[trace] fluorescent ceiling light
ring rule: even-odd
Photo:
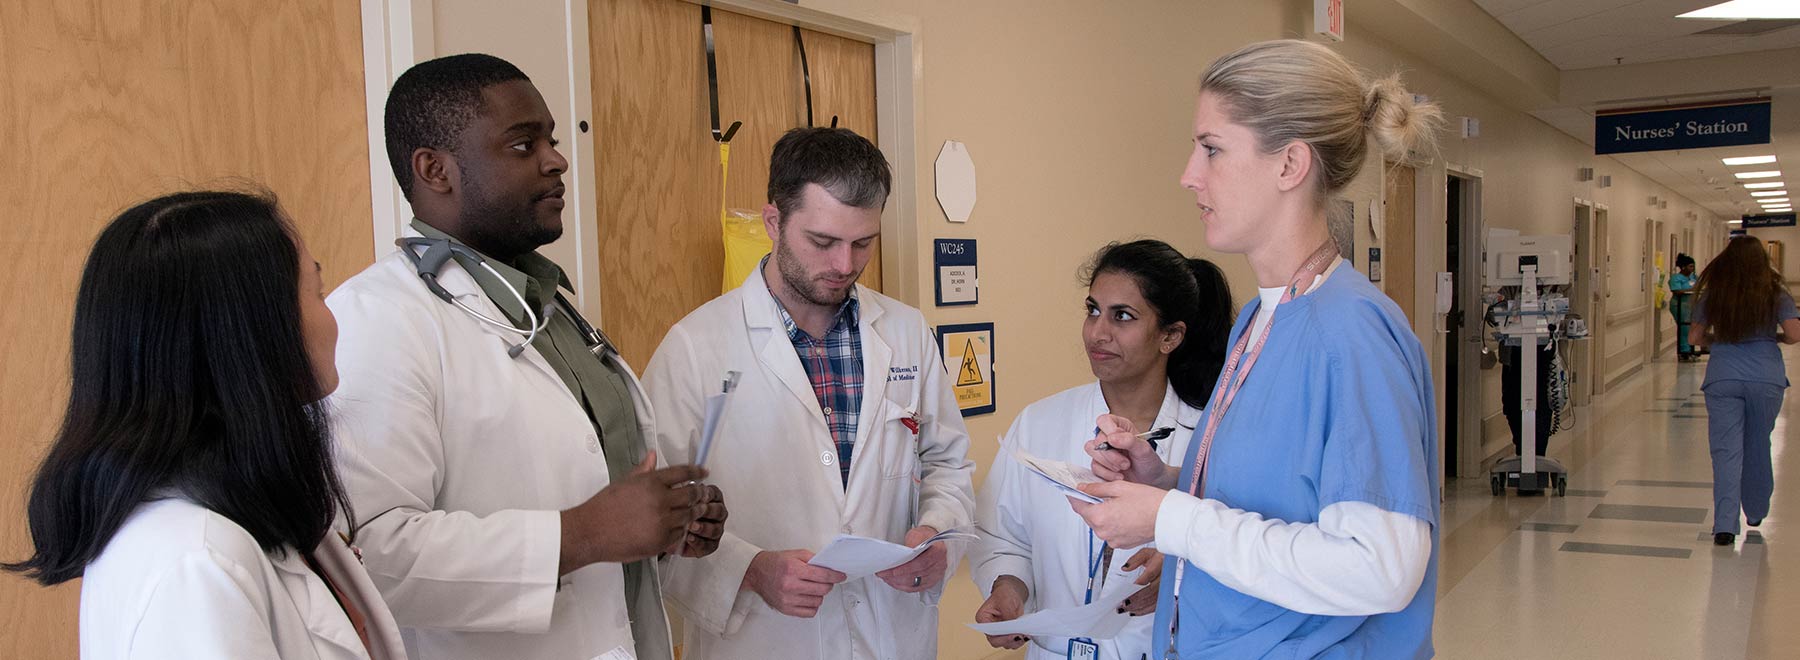
[[[1729,220],[1726,224],[1735,225],[1741,225],[1743,221],[1740,219],[1735,219],[1733,220]]]
[[[1781,188],[1785,186],[1785,182],[1760,182],[1756,183],[1747,183],[1742,185],[1747,189],[1760,189]]]
[[[1775,163],[1778,160],[1772,155],[1766,155],[1764,156],[1758,156],[1727,158],[1723,158],[1722,161],[1726,166],[1736,166]]]
[[[1781,172],[1777,170],[1767,170],[1769,171],[1746,172],[1735,173],[1735,177],[1739,179],[1749,179],[1772,178],[1781,176]]]
[[[1786,197],[1781,197],[1779,198],[1774,198],[1759,200],[1762,205],[1766,207],[1773,206],[1784,206],[1789,205],[1788,203],[1790,198]]]
[[[1763,212],[1776,213],[1782,213],[1792,211],[1792,206],[1780,206],[1778,207],[1765,207]]]
[[[1721,3],[1679,15],[1678,18],[1710,19],[1793,19],[1800,18],[1800,3],[1796,3],[1791,0],[1730,0]]]
[[[1787,194],[1785,190],[1763,190],[1759,191],[1755,191],[1750,193],[1753,197],[1767,197],[1785,195]]]

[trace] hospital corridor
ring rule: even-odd
[[[0,0],[0,660],[1800,660],[1800,271],[1800,222],[1786,178],[1800,178],[1800,0]]]

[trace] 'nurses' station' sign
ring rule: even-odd
[[[1608,154],[1762,144],[1770,143],[1771,104],[1766,101],[1596,114],[1595,121],[1595,154]]]
[[[1743,228],[1789,227],[1796,226],[1796,213],[1780,213],[1778,214],[1768,214],[1742,215],[1741,222]]]

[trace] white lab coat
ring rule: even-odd
[[[971,524],[973,508],[967,433],[944,371],[937,343],[918,311],[859,285],[860,331],[865,381],[847,493],[840,475],[837,450],[816,397],[759,270],[740,287],[698,308],[671,329],[646,370],[646,387],[662,416],[658,442],[672,462],[691,460],[706,396],[716,393],[726,370],[742,372],[707,462],[711,482],[721,487],[732,513],[719,549],[704,559],[675,558],[669,567],[667,594],[685,620],[685,656],[694,660],[783,658],[799,660],[922,659],[936,658],[937,600],[943,586],[916,594],[900,592],[873,576],[836,585],[812,619],[793,618],[774,611],[753,591],[739,588],[751,560],[760,550],[822,549],[840,532],[902,542],[906,531],[919,524],[946,530]],[[954,571],[962,550],[953,542],[945,579]],[[917,416],[917,434],[902,421]]]
[[[125,521],[98,557],[86,567],[82,581],[79,619],[81,658],[93,660],[405,660],[398,627],[350,549],[336,531],[330,531],[312,554],[349,602],[364,614],[371,649],[365,650],[352,623],[326,583],[311,570],[297,551],[264,552],[246,530],[223,516],[184,499],[170,498],[142,503]]]
[[[993,581],[1004,574],[1020,578],[1031,590],[1024,612],[1083,605],[1090,566],[1102,549],[1098,538],[1089,545],[1090,528],[1048,481],[1029,472],[1011,456],[1017,447],[1034,456],[1086,466],[1092,461],[1082,447],[1095,436],[1097,417],[1110,411],[1096,382],[1069,389],[1026,406],[1011,425],[980,492],[978,520],[981,539],[971,553],[971,576],[984,597],[990,594]],[[1176,431],[1158,444],[1158,453],[1167,464],[1179,464],[1202,412],[1184,403],[1169,386],[1152,428],[1173,427]],[[1150,650],[1153,616],[1136,617],[1118,636],[1110,640],[1095,640],[1102,660],[1136,660],[1144,654],[1161,657]],[[1121,583],[1135,580],[1141,570],[1124,575],[1121,568],[1137,549],[1115,549],[1104,585],[1095,587],[1097,592],[1130,595],[1140,587]],[[1037,637],[1028,645],[1027,660],[1062,658],[1068,649],[1068,637]]]
[[[514,359],[507,356],[507,346],[522,339],[491,327],[432,295],[403,255],[396,250],[340,286],[327,298],[341,330],[336,355],[341,384],[330,399],[343,474],[362,527],[359,538],[370,574],[403,627],[408,650],[419,660],[514,658],[538,660],[588,660],[617,649],[635,652],[620,563],[596,563],[559,577],[560,511],[584,502],[610,482],[597,432],[576,397],[533,346]],[[451,259],[439,276],[443,288],[495,320],[506,318],[467,272]],[[640,596],[640,630],[654,630],[649,660],[667,660],[673,654],[659,596],[652,587]],[[628,378],[645,440],[652,441],[654,417],[629,369],[612,357]]]

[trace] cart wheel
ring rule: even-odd
[[[1497,497],[1503,495],[1505,490],[1504,480],[1504,476],[1496,474],[1490,477],[1490,483],[1492,495]]]
[[[1567,481],[1566,476],[1559,475],[1555,479],[1554,484],[1554,488],[1557,496],[1562,497],[1566,496],[1566,491]]]

